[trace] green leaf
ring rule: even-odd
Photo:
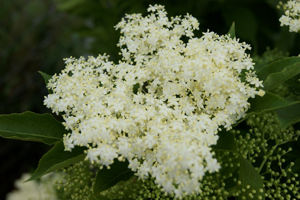
[[[270,92],[266,92],[266,94],[262,97],[257,97],[254,99],[250,100],[250,104],[251,106],[249,110],[248,114],[265,112],[266,111],[276,111],[279,121],[281,128],[285,128],[295,123],[300,122],[300,101],[294,101],[285,99],[277,95]]]
[[[260,68],[257,72],[258,77],[262,80],[266,80],[266,79],[270,74],[280,72],[282,71],[288,66],[296,64],[300,62],[300,57],[284,57],[286,58],[282,58],[269,63],[261,67]]]
[[[235,38],[236,37],[235,28],[235,22],[233,22],[229,30],[228,34],[231,38]]]
[[[295,76],[299,74],[300,72],[300,60],[299,58],[299,62],[289,65],[288,65],[282,69],[282,71],[269,74],[265,80],[264,83],[264,87],[266,90],[270,90],[274,89],[281,84]]]
[[[260,175],[256,169],[252,166],[251,162],[241,157],[240,160],[239,179],[241,182],[243,187],[247,187],[250,186],[250,189],[253,190],[253,189],[256,190],[256,194],[252,193],[254,196],[253,200],[254,199],[260,199],[259,196],[260,196],[264,197],[263,192],[260,191],[263,191],[263,180],[262,180]]]
[[[5,114],[0,115],[0,136],[5,138],[12,139],[31,141],[42,142],[46,144],[53,144],[60,140],[63,136],[66,131],[63,125],[55,119],[52,115],[48,114],[39,114],[27,111],[23,113]]]
[[[216,145],[213,146],[213,149],[219,151],[229,151],[234,152],[236,149],[236,145],[234,137],[232,133],[224,131],[222,131],[218,133],[219,138]]]
[[[258,96],[255,98],[250,100],[250,104],[251,106],[248,112],[249,113],[259,113],[267,111],[271,111],[286,107],[298,103],[297,101],[293,101],[287,100],[275,94],[270,92],[266,92],[266,94],[262,97]]]
[[[47,85],[49,80],[52,76],[41,71],[38,71],[38,73],[42,76],[44,80],[46,85]]]
[[[52,149],[51,149],[45,154],[43,156],[40,160],[37,168],[34,172],[29,180],[32,180],[37,179],[50,172],[61,169],[70,165],[78,162],[84,159],[85,156],[83,152],[85,148],[78,148],[80,147],[74,148],[71,152],[69,151],[65,151],[63,142],[61,141],[57,143],[56,143]]]
[[[133,174],[133,173],[128,167],[128,162],[123,162],[115,161],[110,167],[110,169],[104,168],[98,171],[96,178],[96,181],[94,187],[94,192],[95,194],[99,194],[100,192],[105,190],[113,186],[122,180],[128,180]]]
[[[295,123],[300,122],[300,102],[293,104],[289,106],[279,109],[276,111],[279,121],[281,127],[284,128],[285,128]]]

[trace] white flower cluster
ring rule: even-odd
[[[290,32],[299,32],[300,30],[300,0],[289,0],[288,2],[282,5],[283,8],[285,12],[284,11],[284,15],[281,16],[279,20],[282,26],[286,25],[290,27],[289,28]]]
[[[60,174],[50,174],[43,177],[41,179],[39,182],[35,181],[31,181],[25,182],[31,177],[30,174],[23,174],[21,178],[15,182],[16,190],[8,194],[6,200],[58,200],[57,196],[54,183],[60,178]]]
[[[200,38],[194,37],[193,31],[198,28],[198,21],[189,15],[169,19],[163,6],[155,5],[148,8],[149,15],[144,17],[140,14],[127,15],[116,27],[121,33],[119,44],[121,50],[122,60],[117,64],[108,61],[108,56],[102,56],[76,59],[72,58],[66,59],[66,68],[58,75],[54,75],[48,84],[48,88],[53,92],[45,98],[44,104],[57,113],[61,113],[65,121],[64,125],[71,132],[63,138],[66,150],[71,150],[75,145],[88,147],[87,156],[90,161],[107,166],[111,165],[116,159],[129,161],[129,167],[142,179],[151,176],[167,192],[180,196],[199,192],[199,185],[201,180],[206,172],[216,172],[220,167],[211,150],[211,146],[217,143],[218,137],[217,133],[222,127],[229,129],[239,119],[244,116],[249,107],[248,98],[253,97],[258,94],[262,95],[263,91],[259,89],[262,85],[253,71],[253,64],[251,58],[245,52],[249,46],[227,36],[220,36],[212,32],[207,32]]]

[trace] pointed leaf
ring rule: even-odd
[[[128,162],[123,162],[115,161],[110,167],[110,169],[104,168],[102,169],[97,173],[96,180],[94,187],[94,192],[95,194],[99,194],[100,192],[105,190],[113,186],[122,180],[128,180],[133,174],[133,173],[128,167]]]
[[[30,141],[42,142],[46,144],[53,144],[61,139],[66,131],[63,125],[55,119],[52,115],[48,114],[39,114],[27,111],[23,113],[5,114],[0,115],[0,136],[5,138],[21,140]]]
[[[298,62],[294,64],[288,65],[282,69],[282,71],[269,74],[266,79],[265,78],[264,85],[265,89],[270,90],[274,89],[281,84],[295,76],[299,74],[300,72],[300,58]]]
[[[85,157],[84,152],[83,154],[84,149],[78,147],[74,149],[70,152],[71,151],[65,151],[63,142],[61,141],[57,143],[56,143],[52,149],[51,149],[45,154],[43,156],[40,160],[37,168],[34,172],[29,180],[32,180],[37,179],[46,174],[53,171],[61,169],[70,165],[78,162],[84,159]]]
[[[250,108],[248,112],[249,113],[258,113],[268,111],[276,110],[282,108],[298,103],[297,101],[293,101],[287,100],[275,94],[270,92],[266,92],[266,94],[262,97],[258,96],[254,99],[251,99],[250,102]]]
[[[285,128],[295,123],[300,122],[300,102],[291,105],[277,110],[276,112],[279,120],[280,126],[283,128]]]
[[[48,84],[49,78],[50,80],[52,76],[41,71],[38,71],[38,73],[42,76],[44,80],[46,85]]]
[[[228,34],[231,38],[235,38],[236,37],[235,26],[235,22],[233,22],[229,30]]]
[[[262,80],[266,80],[267,76],[273,73],[281,72],[284,68],[288,66],[293,65],[300,62],[300,57],[284,57],[286,58],[282,58],[269,63],[261,67],[257,72],[258,77]]]
[[[252,193],[254,196],[253,200],[254,199],[262,199],[258,196],[264,197],[263,193],[259,191],[263,191],[263,181],[260,175],[256,169],[252,166],[251,162],[241,157],[240,160],[239,178],[241,182],[243,187],[245,187],[250,186],[251,190],[256,190],[256,194]]]

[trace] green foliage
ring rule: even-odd
[[[300,121],[300,102],[293,104],[289,106],[276,110],[277,115],[279,120],[280,126],[283,128],[285,128]]]
[[[108,168],[104,168],[98,171],[97,173],[96,180],[94,186],[94,193],[97,194],[113,186],[122,180],[128,180],[131,176],[132,178],[133,172],[129,169],[128,168],[128,162],[124,162],[114,161],[114,163],[110,166]]]
[[[261,79],[265,81],[264,84],[267,90],[271,90],[275,88],[279,85],[283,83],[287,80],[300,73],[299,71],[300,61],[300,57],[285,57],[266,64],[261,67],[257,71],[258,75]]]
[[[229,34],[231,38],[235,38],[236,37],[235,28],[235,22],[233,22],[229,30],[228,34]]]
[[[52,76],[48,74],[41,71],[37,72],[41,75],[44,80],[45,84],[47,85],[48,82],[51,77]]]
[[[265,63],[264,65],[259,68],[261,69],[257,69],[257,73],[259,77],[260,78],[264,80],[270,75],[270,74],[279,72],[283,70],[286,66],[290,66],[291,65],[296,64],[299,62],[300,58],[298,57],[285,57],[277,60],[273,61],[269,63]]]
[[[260,71],[262,67],[276,60],[278,60],[282,58],[290,56],[289,55],[289,53],[281,51],[282,50],[276,49],[270,49],[268,46],[265,51],[261,56],[257,55],[256,54],[253,58],[255,65],[255,67],[254,65],[256,71]]]
[[[99,195],[98,199],[113,200],[126,200],[124,199],[133,200],[138,200],[147,199],[147,194],[148,195],[145,189],[147,188],[148,189],[152,187],[144,187],[147,181],[144,182],[140,180],[139,181],[137,177],[133,177],[126,181],[121,181],[112,187],[104,191]],[[156,196],[157,191],[153,190],[152,191],[152,197]],[[146,198],[142,198],[141,196],[142,196],[146,197]],[[160,190],[159,193],[161,193]]]
[[[239,178],[241,182],[242,186],[242,194],[239,196],[244,196],[247,198],[248,195],[251,199],[264,199],[263,196],[263,183],[262,178],[259,174],[257,170],[252,166],[251,162],[241,157],[240,159]],[[251,192],[245,190],[244,192],[243,189],[245,189],[245,188],[251,191],[251,190],[255,190],[256,191],[253,195]]]
[[[296,76],[300,73],[300,57],[298,57],[298,61],[293,64],[285,66],[284,67],[281,72],[274,72],[269,75],[268,76],[265,80],[264,82],[264,86],[266,90],[270,90],[274,89],[286,81]]]
[[[267,93],[262,97],[257,97],[250,101],[251,107],[248,113],[255,113],[275,110],[278,115],[279,123],[283,128],[293,124],[299,122],[300,118],[299,99],[292,94],[292,93],[296,91],[289,91],[288,87],[285,86],[285,82],[292,79],[297,76],[300,72],[300,57],[283,57],[271,62],[261,63],[257,69],[258,75],[264,82],[264,87]],[[280,90],[282,95],[277,95],[271,92],[275,92],[282,88],[286,91]]]
[[[47,144],[53,144],[61,139],[63,135],[66,131],[63,125],[55,119],[52,115],[48,114],[39,114],[27,111],[23,113],[7,114],[0,115],[0,136],[5,138],[21,140],[30,141],[41,142]]]
[[[234,152],[237,151],[234,137],[230,132],[222,131],[218,133],[219,137],[217,144],[212,148],[216,151],[223,151]]]
[[[52,149],[51,149],[45,154],[43,156],[40,160],[37,168],[32,175],[30,179],[30,180],[37,179],[46,174],[57,170],[62,169],[68,166],[83,160],[85,156],[83,153],[83,148],[78,148],[80,147],[73,149],[70,153],[69,151],[65,151],[65,148],[63,142],[60,142],[56,143]]]
[[[271,92],[266,92],[266,94],[262,97],[256,97],[255,99],[251,99],[250,102],[251,107],[250,108],[248,112],[251,113],[258,113],[267,111],[271,111],[286,107],[291,106],[289,105],[293,105],[298,102],[296,101],[291,101],[283,98]]]

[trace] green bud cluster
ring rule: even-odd
[[[292,126],[284,130],[280,127],[275,114],[271,113],[264,113],[266,114],[254,115],[247,120],[247,123],[251,128],[248,133],[240,134],[239,139],[236,140],[238,148],[243,150],[242,156],[252,162],[262,177],[264,184],[264,191],[266,199],[278,200],[289,199],[299,199],[300,188],[298,174],[293,172],[294,162],[287,159],[287,154],[293,150],[288,144],[295,141],[300,137],[300,130],[294,130]]]
[[[137,199],[138,196],[140,191],[141,193],[143,184],[141,180],[140,182],[136,176],[133,177],[126,181],[120,181],[119,183],[112,187],[102,192],[101,193],[98,199],[117,200],[125,200],[123,199],[132,200]]]
[[[60,200],[92,200],[93,198],[93,192],[92,188],[95,181],[95,174],[91,168],[89,162],[85,161],[81,161],[81,162],[75,164],[63,170],[62,177],[57,183],[56,185],[58,193],[58,196]]]

